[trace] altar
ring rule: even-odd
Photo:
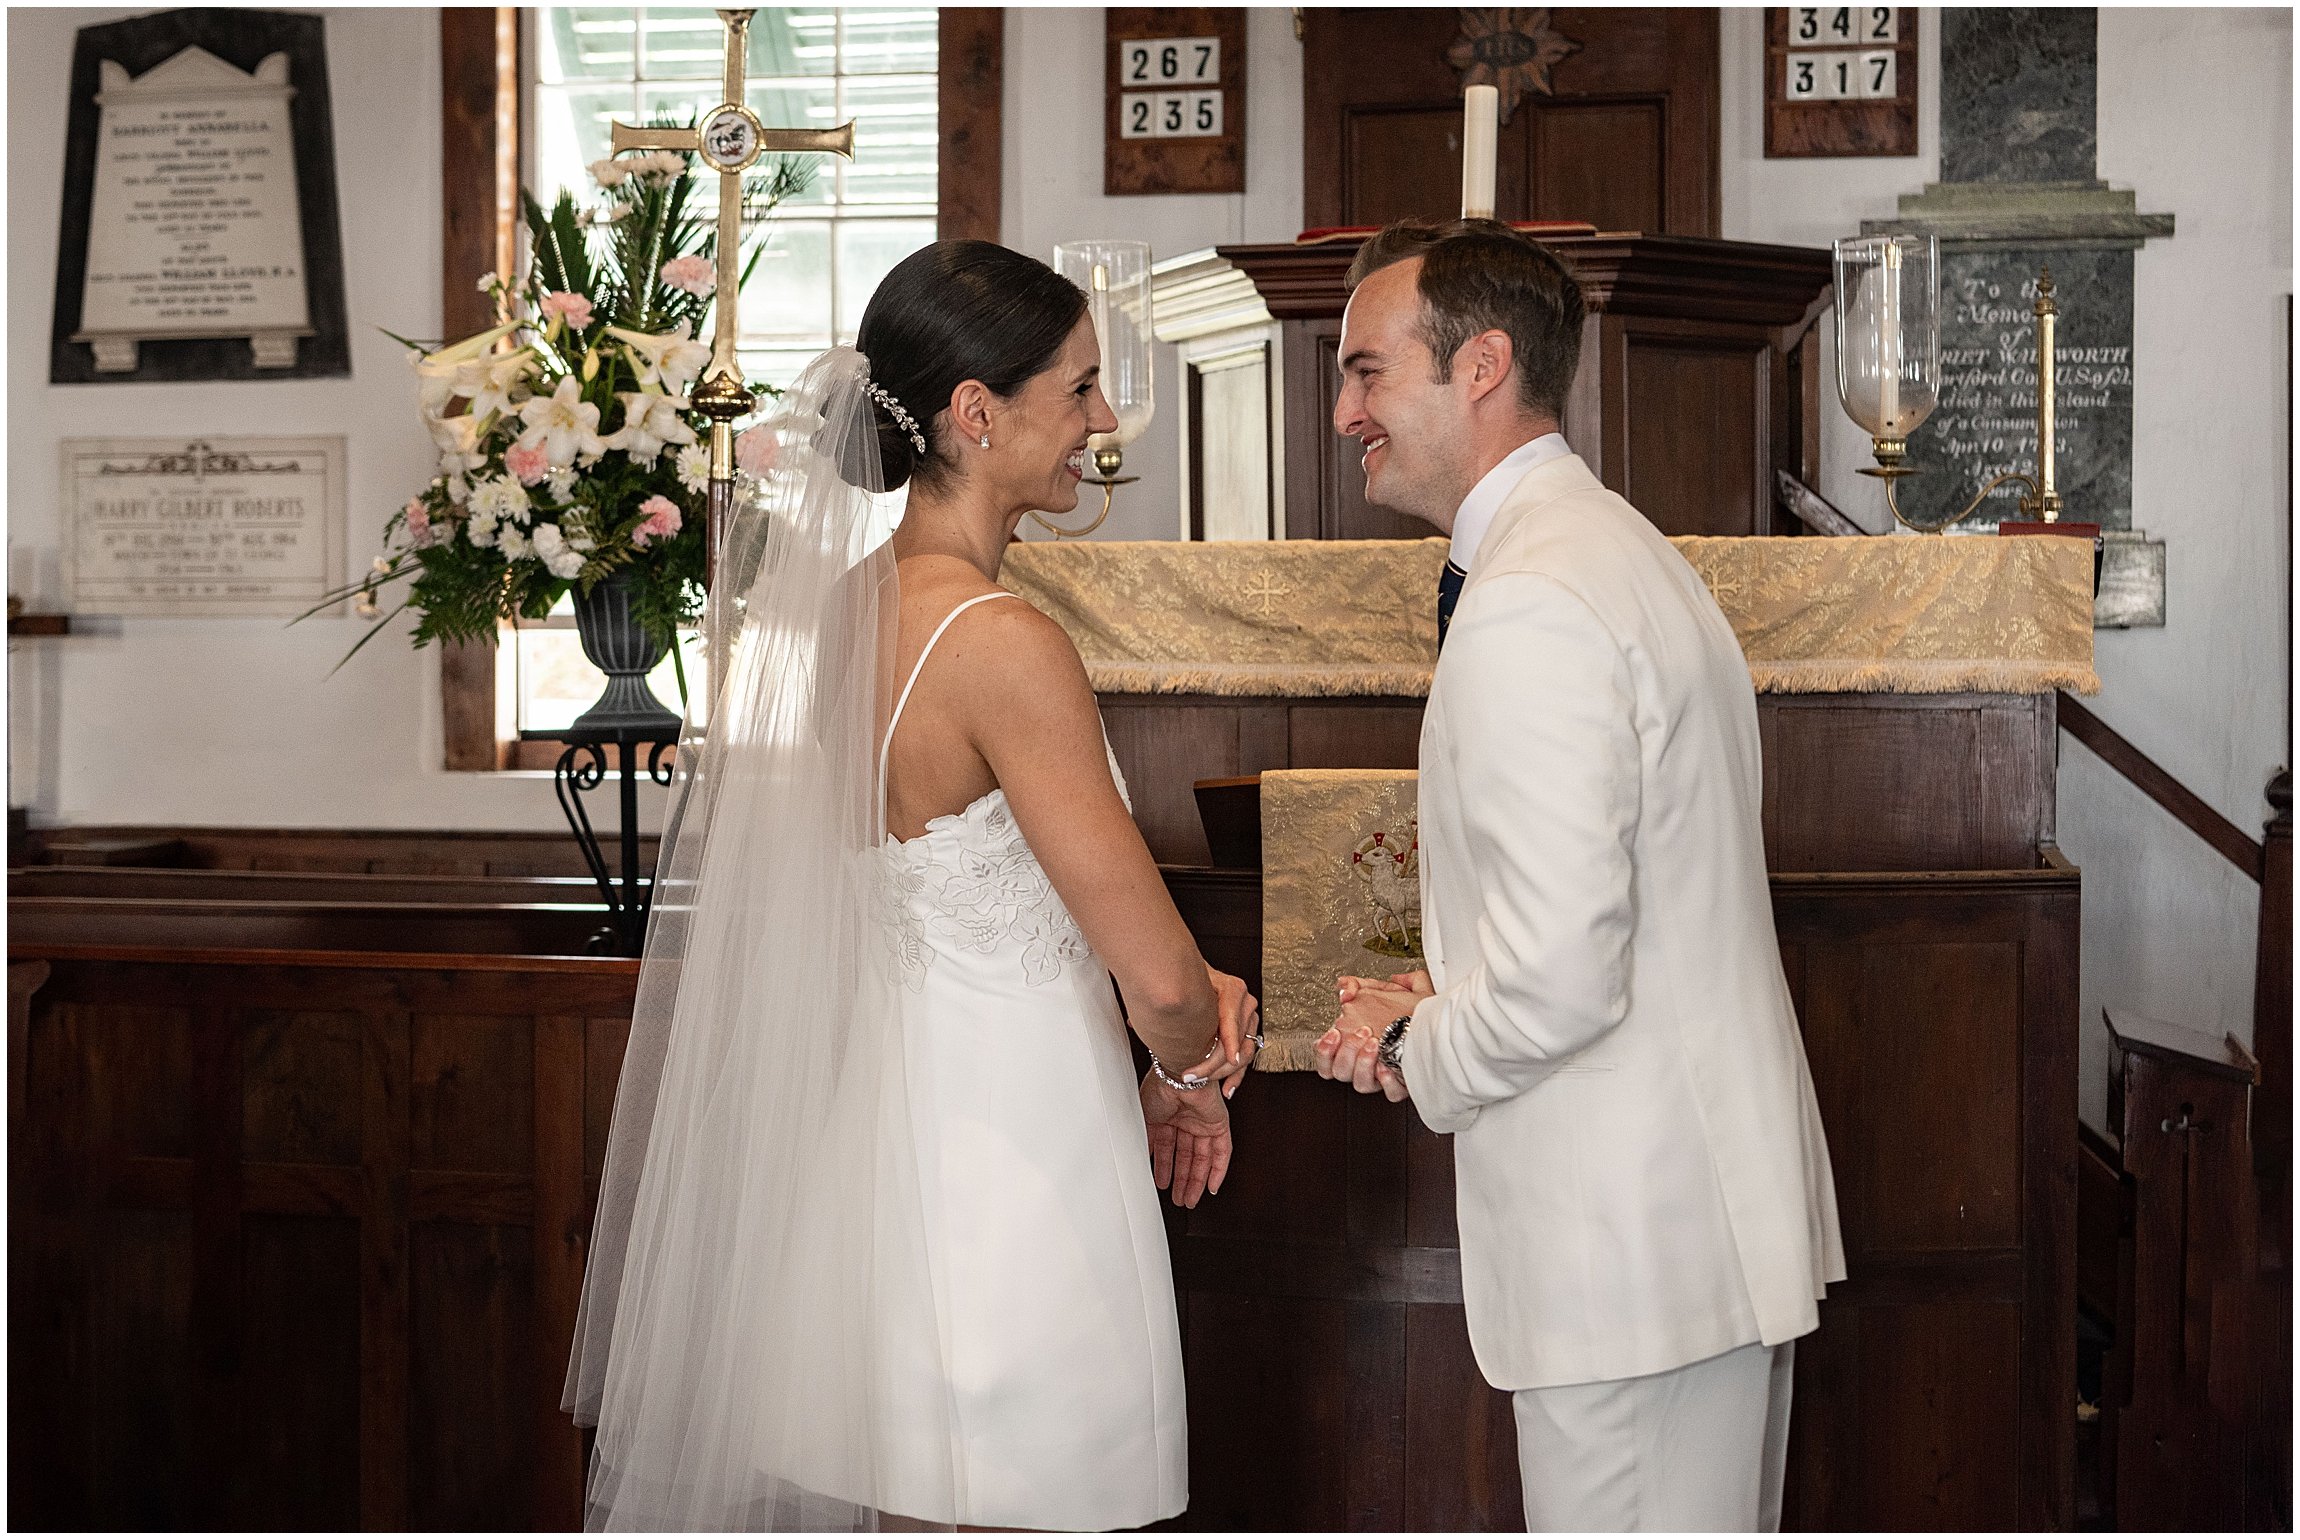
[[[2085,545],[2062,539],[1680,539],[1676,545],[1711,586],[1750,659],[1765,751],[1764,826],[1779,938],[1830,1144],[1849,1270],[1798,1350],[1785,1528],[2067,1528],[2073,1521],[2075,1099],[2079,875],[2054,846],[2055,691],[2092,692],[2091,572]],[[1479,1378],[1462,1316],[1449,1141],[1398,1107],[1307,1075],[1310,1007],[1267,998],[1268,1056],[1232,1105],[1237,1155],[1219,1199],[1168,1215],[1191,1396],[1191,1508],[1176,1527],[1255,1529],[1516,1529],[1521,1522],[1511,1406]],[[1082,651],[1141,825],[1207,958],[1267,992],[1264,873],[1277,856],[1221,807],[1244,779],[1269,770],[1411,767],[1437,639],[1430,607],[1443,541],[1028,545],[1012,548],[1002,579],[1061,622]]]

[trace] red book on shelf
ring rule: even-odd
[[[1574,221],[1512,221],[1509,228],[1538,238],[1596,235],[1595,225]],[[1379,232],[1381,226],[1355,226],[1351,227],[1323,227],[1303,231],[1295,239],[1295,245],[1308,245],[1347,241],[1361,241]]]
[[[2101,538],[2101,527],[2097,523],[2064,521],[2017,520],[1999,522],[1998,533],[2002,536],[2053,535],[2085,539],[2091,543],[2093,554],[2093,592],[2098,593],[2104,556],[2104,544]]]

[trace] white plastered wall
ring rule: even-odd
[[[2177,234],[2136,258],[2136,522],[2171,544],[2167,627],[2100,635],[2101,715],[2246,830],[2261,822],[2260,785],[2287,754],[2290,638],[2284,306],[2291,284],[2291,20],[2288,11],[2100,11],[2100,174],[2179,219]],[[331,679],[356,623],[120,620],[62,642],[21,643],[10,655],[12,791],[41,821],[555,829],[559,816],[540,778],[443,773],[434,659],[381,640]],[[264,384],[51,387],[45,383],[66,79],[74,30],[125,12],[13,10],[9,17],[9,536],[11,587],[38,606],[56,582],[56,438],[101,434],[344,433],[351,441],[349,549],[355,563],[430,463],[400,353],[374,326],[415,334],[437,329],[439,196],[437,25],[431,10],[331,10],[328,31],[355,373],[350,380]],[[1008,10],[1002,213],[1006,243],[1040,256],[1065,237],[1145,238],[1160,258],[1214,243],[1288,240],[1301,224],[1301,53],[1285,7],[1257,8],[1248,19],[1248,189],[1243,195],[1108,199],[1101,194],[1101,12],[1019,7]],[[2104,1002],[2248,1036],[2255,899],[2250,884],[2065,738],[2059,816],[2062,845],[2086,869],[2083,1105],[2100,1115]],[[1722,233],[1740,239],[1823,246],[1937,176],[1938,12],[1920,13],[1920,155],[1903,159],[1765,160],[1761,129],[1762,12],[1739,8],[1722,18]],[[1121,494],[1109,536],[1172,535],[1179,501],[1173,350],[1161,348],[1159,418],[1128,461],[1145,479]],[[1860,518],[1880,519],[1873,484],[1855,474],[1867,445],[1824,393],[1824,494]]]
[[[61,532],[57,440],[76,437],[339,434],[348,438],[347,567],[356,572],[378,547],[384,522],[433,469],[402,350],[377,328],[424,338],[440,330],[441,159],[438,14],[434,8],[327,10],[326,33],[353,373],[349,378],[246,383],[49,385],[47,379],[69,73],[76,30],[138,13],[127,10],[12,9],[8,15],[8,540],[10,589],[36,610],[56,603]],[[343,827],[558,828],[561,820],[545,778],[445,773],[436,654],[381,637],[337,673],[329,673],[364,629],[356,619],[316,620],[288,629],[278,620],[102,618],[79,621],[71,638],[10,645],[10,793],[41,822]]]

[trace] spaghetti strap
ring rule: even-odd
[[[878,778],[882,793],[886,784],[887,764],[892,738],[903,711],[928,658],[944,634],[961,614],[978,604],[1002,598],[1021,598],[1017,594],[1001,589],[971,597],[955,606],[941,621],[931,634],[914,665],[896,702],[882,741],[878,767]]]

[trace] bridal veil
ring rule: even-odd
[[[864,358],[838,347],[814,361],[774,411],[775,460],[724,535],[706,626],[715,659],[704,711],[691,710],[682,735],[633,1021],[606,1155],[565,1398],[579,1422],[597,1425],[586,1522],[598,1529],[867,1529],[911,1515],[961,1512],[953,1460],[923,1474],[906,1460],[899,1492],[884,1453],[892,1426],[906,1449],[951,1447],[949,1380],[909,1133],[917,1070],[903,1056],[878,875],[885,814],[875,741],[889,696],[896,579]]]

